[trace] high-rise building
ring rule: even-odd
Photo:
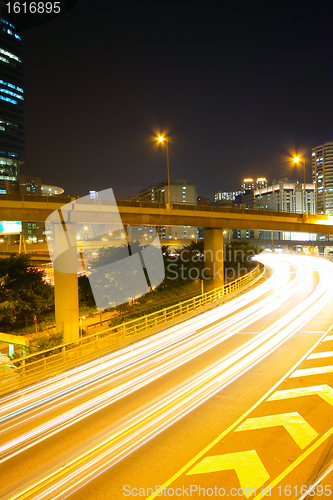
[[[260,177],[255,180],[252,178],[245,178],[241,186],[242,192],[249,191],[253,191],[256,189],[260,189],[266,187],[267,187],[268,183],[267,184],[267,179],[263,177]]]
[[[237,195],[238,195],[242,192],[240,191],[220,191],[216,193],[215,194],[215,202],[222,201],[234,201]]]
[[[250,208],[254,206],[255,200],[254,194],[255,190],[247,190],[243,192],[236,196],[234,203],[234,205],[238,207],[239,208]]]
[[[254,191],[255,201],[255,205],[260,209],[281,211],[286,212],[315,214],[316,210],[314,184],[305,184],[306,206],[306,210],[304,210],[304,185],[295,180],[290,180],[286,179],[273,180],[272,185],[264,188],[260,189]],[[259,239],[289,240],[308,241],[312,241],[316,240],[316,235],[307,233],[282,232],[278,231],[271,232],[267,231],[260,231]]]
[[[170,203],[179,204],[185,203],[190,204],[197,204],[197,189],[195,185],[188,183],[186,179],[170,179]],[[144,189],[137,195],[130,199],[134,201],[142,201],[166,203],[168,202],[168,181],[166,180],[158,184]]]
[[[267,178],[261,177],[255,180],[252,178],[245,178],[241,186],[241,190],[235,191],[218,191],[215,195],[215,202],[222,201],[235,201],[240,203],[240,199],[239,196],[245,193],[253,192],[255,189],[259,189],[267,187]]]
[[[315,188],[316,204],[318,213],[322,213],[333,214],[333,141],[328,141],[312,149],[312,177]]]
[[[245,178],[241,186],[242,192],[248,191],[252,190],[251,191],[255,189],[255,183],[253,178]]]
[[[257,178],[256,183],[255,189],[261,189],[267,187],[268,185],[267,179],[264,177],[259,177],[261,178]]]
[[[254,194],[255,198],[255,204],[259,209],[283,211],[285,212],[314,214],[316,212],[315,207],[315,203],[314,184],[306,184],[305,188],[306,192],[306,208],[304,211],[304,185],[296,181],[288,181],[288,179],[281,179],[283,180],[273,181],[272,186],[266,187],[261,189],[255,190]]]
[[[171,204],[188,204],[197,205],[197,187],[190,183],[188,183],[186,179],[170,179],[170,200]],[[137,195],[130,200],[155,203],[167,203],[168,199],[168,183],[167,180],[159,184],[144,189]],[[156,227],[161,239],[196,239],[198,236],[198,228],[187,226],[166,226]],[[140,238],[133,227],[131,231],[132,238],[140,240]],[[143,228],[145,234],[148,232]]]
[[[0,194],[4,194],[18,189],[18,171],[20,164],[25,161],[24,109],[22,66],[21,37],[16,31],[14,15],[9,15],[5,2],[1,0],[0,5]]]
[[[33,27],[65,14],[77,4],[79,0],[62,0],[60,13],[48,13],[44,4],[40,6],[44,13],[26,13],[30,9],[21,2],[21,9],[13,8],[13,1],[0,0],[0,198],[2,202],[9,194],[12,200],[22,201],[26,195],[34,196],[36,202],[41,201],[40,195],[51,196],[58,195],[64,192],[62,188],[49,185],[42,185],[40,177],[27,174],[20,175],[19,170],[20,165],[25,162],[24,100],[22,65],[22,55],[20,30]],[[44,224],[33,221],[22,221],[22,239],[29,243],[40,243],[46,239]],[[19,234],[1,234],[0,244],[6,245],[18,242]],[[62,198],[64,204],[68,203],[72,197]]]

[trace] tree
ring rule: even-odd
[[[192,241],[189,245],[183,247],[177,250],[171,250],[170,247],[162,247],[165,270],[165,278],[160,287],[163,288],[177,288],[190,282],[196,281],[199,277],[201,280],[204,273],[204,268],[205,266],[203,253],[204,249],[203,241],[196,242]]]
[[[91,305],[95,304],[94,298],[88,277],[85,275],[83,275],[78,277],[79,302],[86,302]]]
[[[92,266],[89,277],[92,290],[97,302],[104,303],[104,308],[109,308],[131,301],[135,297],[147,293],[148,287],[146,276],[142,274],[142,269],[141,258],[135,255],[143,248],[137,241],[131,244],[131,257],[129,252],[129,248],[125,245],[114,247],[100,248],[98,258],[91,262]]]
[[[24,255],[12,256],[0,260],[0,326],[6,329],[11,326],[24,322],[27,326],[28,319],[38,315],[53,308],[53,288],[48,284],[44,282],[42,273],[32,268],[29,264],[28,257]]]
[[[251,270],[255,266],[255,262],[251,259],[254,255],[259,254],[262,250],[248,241],[244,241],[243,240],[230,242],[226,246],[224,256],[224,271],[226,280],[233,280],[237,277],[238,278]]]

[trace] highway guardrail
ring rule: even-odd
[[[194,297],[180,303],[118,325],[110,325],[107,329],[97,333],[85,336],[75,341],[12,360],[10,364],[0,364],[0,395],[8,393],[60,373],[127,346],[155,333],[156,329],[191,312],[197,313],[201,309],[222,299],[233,292],[257,281],[263,276],[265,270],[263,264],[258,264],[253,270],[241,277],[221,287]]]

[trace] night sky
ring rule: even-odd
[[[333,138],[333,1],[209,1],[138,1],[80,0],[76,7],[58,19],[22,32],[25,98],[26,164],[20,171],[41,176],[43,183],[64,187],[66,193],[84,195],[90,191],[113,187],[117,198],[128,198],[149,185],[166,180],[166,146],[157,146],[153,136],[162,132],[168,133],[170,144],[170,175],[174,178],[185,178],[197,184],[198,194],[212,199],[217,190],[237,190],[244,176],[265,176],[270,180],[285,177],[303,179],[303,173],[286,160],[296,150],[307,157],[307,181],[311,178],[310,156],[312,147]]]

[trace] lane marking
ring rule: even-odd
[[[243,488],[245,496],[249,498],[253,493],[252,489],[257,489],[268,480],[270,476],[267,471],[255,450],[249,450],[251,451],[246,451],[228,454],[205,457],[202,461],[195,465],[186,475],[190,475],[208,473],[229,470],[235,470],[241,486]]]
[[[291,436],[299,447],[303,449],[319,435],[301,415],[295,411],[291,413],[279,414],[248,419],[237,428],[235,432],[268,428],[278,426],[283,426],[285,429]]]
[[[311,446],[300,456],[286,469],[276,478],[269,484],[264,488],[264,493],[260,493],[252,500],[258,500],[262,499],[265,495],[265,491],[269,491],[275,487],[279,483],[291,472],[299,465],[313,452],[322,444],[333,435],[333,428],[329,429],[322,437],[318,439],[318,441]]]
[[[253,411],[263,402],[267,399],[269,395],[273,393],[275,389],[283,383],[295,369],[298,366],[311,354],[323,340],[326,334],[332,330],[333,324],[332,323],[323,335],[290,369],[289,371],[276,382],[271,389],[270,389],[249,409],[240,417],[216,438],[210,443],[194,457],[190,460],[180,469],[162,484],[161,488],[165,488],[174,482],[190,468],[197,461],[217,444],[228,434],[232,431]],[[145,500],[152,500],[158,496],[157,493],[154,493]],[[333,394],[332,396],[332,407],[333,405]]]
[[[285,390],[277,391],[268,398],[267,401],[275,401],[299,397],[306,396],[318,395],[319,396],[332,406],[333,406],[333,389],[329,386],[323,383],[323,385],[301,388],[289,389]]]
[[[333,335],[330,335],[328,336],[322,340],[322,342],[331,341],[333,340]]]
[[[297,370],[292,374],[291,373],[290,378],[295,378],[300,377],[317,375],[331,373],[333,372],[333,366],[322,366],[324,367],[319,367],[309,368]]]
[[[328,352],[314,353],[309,356],[308,356],[307,360],[316,359],[324,358],[329,357],[333,357],[333,351],[326,351]]]

